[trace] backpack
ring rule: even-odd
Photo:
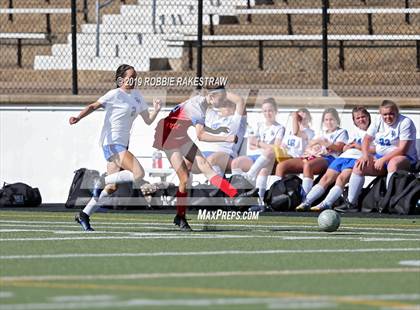
[[[8,184],[4,183],[3,187],[0,191],[0,207],[16,207],[20,206],[25,207],[36,207],[42,204],[42,200],[41,195],[38,188],[34,188],[24,183],[18,183]]]
[[[360,197],[361,211],[367,213],[380,212],[380,208],[379,204],[386,191],[386,176],[379,176],[370,182],[367,187],[363,189],[364,197]]]
[[[232,175],[229,179],[229,183],[236,188],[239,196],[231,201],[234,205],[234,209],[239,209],[239,211],[248,211],[249,207],[254,206],[259,204],[259,198],[258,189],[256,189],[254,185],[249,182],[244,176],[240,175]]]
[[[420,214],[420,177],[417,177],[408,184],[404,189],[404,190],[399,193],[397,192],[395,196],[391,198],[389,212],[393,214],[406,215],[416,215]]]
[[[219,189],[214,186],[210,184],[199,184],[192,186],[189,190],[188,200],[191,207],[195,208],[197,210],[204,209],[211,210],[222,209],[226,209],[225,196]]]
[[[388,187],[386,191],[379,204],[380,212],[385,213],[391,213],[391,212],[398,201],[402,198],[401,193],[409,194],[409,184],[415,180],[416,178],[414,174],[406,171],[397,171],[391,176]]]
[[[269,190],[265,193],[264,202],[275,211],[291,211],[299,205],[302,201],[301,190],[302,192],[302,180],[298,176],[294,175],[288,175],[284,177],[284,178],[273,183]]]
[[[76,206],[81,207],[86,205],[91,198],[95,179],[99,177],[99,172],[95,170],[90,170],[85,168],[81,168],[73,172],[75,173],[72,183],[70,187],[68,197],[64,207],[69,208],[73,208]]]

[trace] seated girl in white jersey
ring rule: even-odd
[[[256,123],[258,124],[248,132],[248,140],[249,148],[247,156],[240,156],[232,161],[232,174],[244,174],[244,172],[249,172],[254,163],[258,162],[257,172],[251,171],[249,175],[249,180],[253,182],[259,190],[259,195],[261,199],[263,198],[265,193],[268,175],[270,175],[273,168],[274,146],[279,146],[280,148],[285,131],[285,127],[276,121],[277,111],[278,111],[277,104],[274,98],[267,98],[263,100],[262,106],[262,110],[264,121]]]
[[[320,212],[326,209],[331,209],[333,205],[343,193],[344,187],[349,180],[353,168],[356,162],[362,155],[361,148],[361,144],[367,130],[371,123],[370,113],[363,107],[357,107],[353,108],[352,113],[353,122],[355,126],[351,132],[350,136],[349,143],[344,146],[343,150],[344,152],[329,165],[328,169],[319,182],[310,190],[302,204],[297,208],[302,209]],[[312,204],[325,193],[326,189],[335,182],[335,186],[331,188],[328,194],[320,204],[311,208]],[[371,147],[371,152],[374,152],[374,148]]]
[[[339,127],[340,123],[340,119],[337,110],[333,108],[328,108],[324,110],[322,117],[322,131],[310,141],[303,155],[303,157],[290,159],[280,162],[276,168],[276,174],[280,179],[289,174],[294,174],[303,173],[302,190],[303,188],[302,196],[305,197],[312,187],[314,174],[320,174],[324,173],[333,161],[342,151],[344,146],[348,139],[348,134],[346,130]]]
[[[354,167],[350,178],[348,195],[347,200],[344,205],[336,208],[337,211],[344,212],[353,212],[358,210],[357,201],[365,181],[365,175],[374,176],[387,175],[386,186],[388,187],[391,176],[398,170],[409,170],[417,163],[417,152],[415,147],[416,137],[416,129],[413,121],[409,118],[399,113],[399,109],[396,103],[390,100],[384,100],[379,107],[379,111],[380,115],[374,124],[370,127],[362,142],[362,156],[356,163]],[[373,141],[375,145],[375,155],[371,155],[368,148]]]
[[[219,142],[201,142],[199,146],[202,153],[207,159],[214,169],[219,175],[223,175],[231,170],[231,163],[233,159],[237,157],[246,131],[247,122],[245,105],[244,101],[236,105],[230,101],[226,101],[226,104],[217,111],[213,109],[208,109],[206,113],[205,124],[206,131],[223,136],[232,135],[236,135],[238,139],[237,143]]]
[[[90,217],[117,188],[117,184],[127,182],[139,183],[144,177],[144,169],[136,158],[128,149],[130,134],[133,123],[137,116],[140,114],[147,125],[150,125],[155,119],[160,109],[160,103],[157,99],[153,101],[154,111],[148,113],[148,106],[139,90],[135,89],[136,73],[135,69],[131,66],[124,64],[119,66],[116,72],[116,78],[117,88],[109,91],[95,102],[90,104],[75,117],[71,117],[68,122],[72,125],[78,123],[80,120],[99,108],[104,108],[106,112],[101,137],[101,143],[104,155],[107,162],[107,176],[101,180],[101,184],[97,184],[92,198],[81,212],[75,216],[75,221],[79,223],[85,231],[91,231],[93,230],[90,224]],[[105,186],[102,191],[103,184]]]
[[[238,194],[237,189],[215,172],[212,167],[189,136],[187,132],[190,126],[194,126],[196,131],[197,138],[201,141],[235,143],[237,139],[236,135],[221,136],[210,134],[204,130],[206,110],[213,105],[216,109],[224,104],[225,100],[229,100],[237,104],[242,104],[242,98],[230,92],[226,92],[224,87],[218,87],[213,89],[209,89],[205,95],[198,95],[176,106],[167,117],[159,121],[155,134],[154,147],[165,152],[172,166],[175,170],[179,179],[179,187],[176,195],[177,199],[176,201],[177,213],[174,219],[174,223],[182,230],[187,231],[191,230],[185,216],[188,203],[187,194],[187,185],[192,164],[195,162],[200,170],[210,182],[213,185],[230,197],[234,197]]]

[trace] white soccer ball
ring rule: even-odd
[[[332,210],[324,210],[318,217],[318,225],[321,231],[329,232],[333,232],[337,230],[339,228],[340,224],[340,217],[338,213],[336,211]]]

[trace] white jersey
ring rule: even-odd
[[[243,141],[246,129],[246,116],[235,113],[234,115],[223,117],[218,114],[218,112],[212,109],[209,109],[206,114],[205,119],[205,126],[213,129],[217,129],[221,127],[227,127],[230,131],[227,133],[223,133],[217,134],[221,136],[236,135],[238,136],[238,141],[236,144],[227,142],[208,142],[204,141],[200,142],[200,148],[202,151],[217,152],[221,152],[226,153],[233,157],[236,157]]]
[[[367,132],[369,136],[374,137],[376,148],[376,153],[381,156],[385,155],[394,150],[398,147],[400,140],[405,141],[416,141],[416,129],[413,121],[409,118],[400,114],[398,118],[394,124],[390,126],[386,124],[381,116],[376,120],[375,124],[371,126]],[[417,160],[417,152],[415,147],[415,143],[411,143],[410,147],[406,154],[411,160]]]
[[[335,144],[342,142],[341,143],[347,144],[348,140],[348,131],[342,128],[338,128],[334,131],[329,133],[325,131],[323,131],[316,137],[313,139],[322,138],[327,139],[330,143]],[[339,156],[341,152],[335,152],[333,151],[328,154],[335,157]]]
[[[306,147],[311,139],[313,138],[315,134],[313,130],[309,128],[306,128],[302,130],[306,134],[306,138],[304,138],[294,135],[292,129],[287,131],[282,141],[282,146],[286,148],[289,155],[295,158],[302,156]]]
[[[267,144],[274,144],[277,139],[282,140],[284,136],[285,132],[285,127],[277,122],[269,126],[266,125],[265,122],[257,123],[257,126],[249,132],[249,136],[255,136],[259,140]],[[261,154],[262,150],[260,148],[256,150],[248,150],[248,155],[257,155]]]
[[[120,87],[107,92],[105,95],[98,99],[98,100],[105,109],[106,113],[101,135],[101,145],[119,144],[128,146],[131,128],[134,121],[138,114],[148,109],[148,106],[139,90],[134,89],[129,92],[124,91]]]
[[[348,139],[348,144],[352,143],[356,143],[360,145],[362,144],[363,139],[367,132],[357,127],[356,127],[351,131],[349,141]],[[358,149],[354,148],[352,148],[343,152],[339,157],[340,158],[345,158],[358,159],[362,157],[362,151]]]

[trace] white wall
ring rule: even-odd
[[[74,170],[83,167],[105,171],[106,165],[101,149],[98,142],[104,115],[104,111],[97,111],[73,126],[68,125],[69,116],[76,116],[82,107],[63,106],[57,107],[38,107],[0,106],[0,183],[23,182],[40,189],[41,194],[45,203],[60,203],[65,202],[72,179]],[[130,150],[137,156],[151,156],[155,123],[147,127],[139,116],[135,123],[130,142]],[[420,138],[420,110],[408,111],[403,110],[402,113],[412,118],[417,128],[417,137]],[[352,124],[350,111],[345,110],[342,114],[342,127],[351,128]],[[322,110],[312,109],[314,129],[318,130]],[[291,109],[283,109],[278,116],[279,122],[285,124]],[[254,122],[262,115],[252,110],[249,114],[249,124]],[[139,158],[146,169],[151,167],[151,159]],[[158,118],[165,116],[168,111],[164,111]],[[170,165],[165,159],[164,168]],[[377,112],[373,109],[372,114]]]

